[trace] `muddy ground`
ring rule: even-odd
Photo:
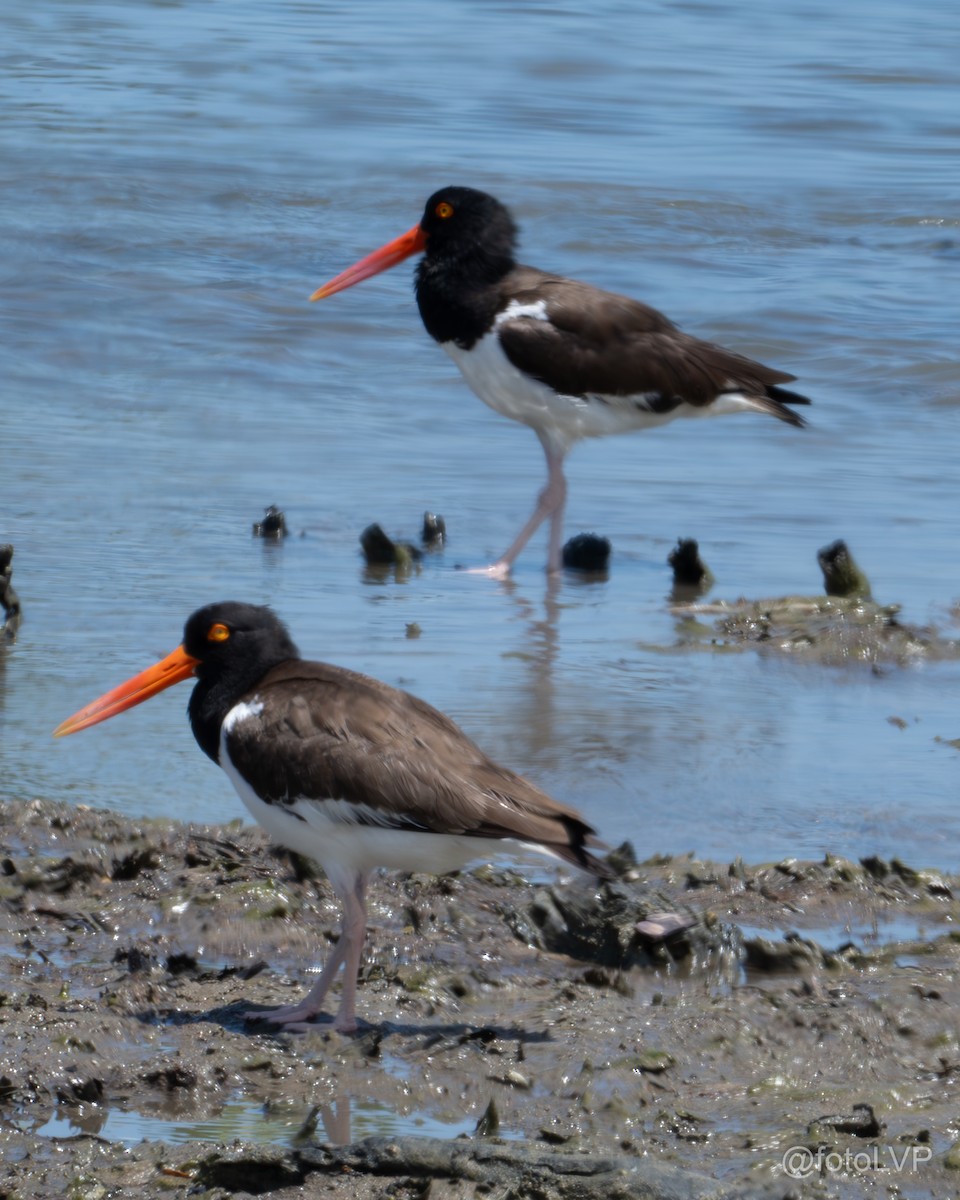
[[[586,878],[534,885],[518,870],[485,869],[444,878],[383,876],[373,887],[369,940],[357,1008],[365,1022],[357,1036],[339,1036],[323,1021],[307,1034],[275,1034],[242,1018],[246,1008],[282,1003],[298,995],[334,935],[340,913],[327,887],[253,829],[136,822],[108,813],[37,801],[0,807],[0,1198],[100,1200],[110,1196],[425,1197],[842,1197],[853,1196],[948,1197],[960,1194],[960,942],[958,879],[878,860],[744,866],[674,858],[644,863],[598,891]],[[221,1129],[223,1141],[143,1141],[130,1145],[101,1133],[117,1112]],[[241,1102],[289,1119],[289,1134],[262,1145],[232,1139],[227,1114]],[[657,942],[655,915],[664,911],[691,925]],[[370,1112],[392,1115],[393,1124],[370,1124]]]

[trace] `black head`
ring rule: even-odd
[[[314,292],[310,300],[324,299],[397,265],[415,254],[424,254],[417,271],[418,295],[423,313],[422,287],[435,290],[433,296],[426,301],[428,309],[445,304],[450,296],[463,295],[463,291],[497,282],[515,266],[514,254],[517,232],[513,220],[505,207],[488,194],[467,187],[447,187],[436,192],[428,201],[420,223],[369,254],[336,276]],[[424,314],[428,330],[441,341],[448,339],[431,327],[431,320]]]
[[[206,606],[191,615],[185,624],[183,649],[196,663],[194,671],[197,681],[188,705],[189,719],[198,744],[214,762],[218,762],[220,727],[228,711],[273,668],[283,662],[299,658],[299,653],[284,625],[269,607],[233,602],[221,602]]]
[[[208,605],[194,612],[185,623],[183,646],[188,655],[198,660],[196,675],[200,680],[240,675],[256,680],[272,667],[283,661],[300,656],[285,626],[269,607],[229,601]]]
[[[516,227],[507,209],[491,195],[466,187],[447,187],[436,192],[427,202],[420,225],[416,227],[424,253],[416,271],[416,297],[423,322],[430,335],[441,344],[452,342],[467,350],[492,327],[500,304],[499,285],[515,266]]]
[[[426,259],[476,257],[506,260],[512,266],[517,238],[517,228],[507,208],[489,194],[472,188],[452,186],[437,190],[427,201],[420,226],[426,237]]]
[[[181,681],[196,678],[188,709],[197,741],[216,762],[220,723],[231,707],[273,667],[300,656],[284,626],[270,609],[236,602],[225,602],[207,606],[194,613],[186,623],[183,643],[163,659],[103,695],[67,719],[53,733],[60,737],[95,725],[141,703]]]

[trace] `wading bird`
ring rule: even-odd
[[[484,573],[503,579],[534,532],[549,517],[548,572],[560,570],[563,515],[567,492],[563,463],[568,451],[581,439],[646,429],[682,417],[750,411],[765,413],[798,427],[805,423],[789,406],[810,404],[808,398],[781,387],[796,377],[680,331],[667,317],[643,303],[515,262],[516,227],[507,209],[491,195],[470,188],[446,187],[429,198],[419,225],[357,262],[314,292],[310,300],[326,298],[419,253],[423,255],[416,272],[416,297],[426,330],[450,355],[475,393],[494,410],[534,429],[546,455],[548,478],[533,512],[511,545]]]
[[[342,1032],[354,1031],[357,975],[366,932],[366,888],[375,867],[442,873],[460,868],[472,860],[531,849],[604,878],[611,872],[588,848],[596,843],[593,830],[575,810],[554,800],[529,781],[490,760],[455,723],[421,699],[343,667],[302,659],[282,622],[269,608],[227,601],[202,608],[187,619],[182,644],[168,656],[80,710],[57,728],[55,736],[71,734],[107,719],[190,677],[197,678],[188,706],[190,724],[200,748],[226,772],[249,812],[277,843],[317,860],[343,903],[342,931],[315,984],[298,1004],[245,1015],[293,1028],[316,1017],[341,964],[345,973],[335,1027]]]

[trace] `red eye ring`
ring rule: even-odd
[[[208,640],[212,642],[222,642],[226,640],[230,637],[230,630],[225,624],[217,622],[211,626],[206,635]]]
[[[454,214],[454,209],[452,205],[445,201],[441,201],[435,208],[435,215],[441,219],[448,219]]]

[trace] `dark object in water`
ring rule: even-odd
[[[429,512],[424,512],[421,539],[424,545],[431,549],[439,549],[446,543],[446,529],[444,516]]]
[[[266,507],[264,519],[253,524],[252,531],[253,535],[257,537],[281,539],[287,535],[288,531],[284,513],[275,506],[271,505]]]
[[[856,563],[844,540],[838,540],[818,551],[817,557],[819,565],[823,574],[826,594],[841,597],[871,599],[871,589],[869,580]]]
[[[423,553],[419,548],[407,542],[395,542],[386,534],[378,523],[373,523],[364,529],[360,536],[360,540],[364,556],[368,565],[390,565],[407,566],[422,559]]]
[[[573,570],[592,573],[599,573],[607,570],[611,551],[611,543],[607,538],[591,533],[581,533],[569,539],[563,547],[562,562],[564,567]]]
[[[673,599],[678,600],[690,600],[708,591],[714,582],[714,576],[701,558],[697,541],[691,538],[685,539],[681,538],[668,556],[667,560],[673,571]]]
[[[5,619],[2,629],[2,638],[10,643],[15,640],[22,618],[22,612],[19,598],[12,585],[12,560],[14,549],[13,544],[0,544],[0,603],[4,608]]]
[[[475,1136],[480,1138],[495,1137],[500,1133],[500,1118],[495,1099],[491,1097],[486,1109],[478,1121],[475,1130]]]
[[[677,545],[670,553],[667,561],[673,570],[675,583],[688,585],[695,584],[700,584],[708,577],[713,578],[711,573],[700,557],[698,543],[695,539],[678,539]]]
[[[872,1139],[880,1136],[884,1128],[871,1105],[867,1103],[855,1103],[852,1107],[852,1112],[848,1114],[826,1115],[818,1118],[808,1126],[808,1131],[816,1131],[817,1127],[825,1127],[839,1132]]]

